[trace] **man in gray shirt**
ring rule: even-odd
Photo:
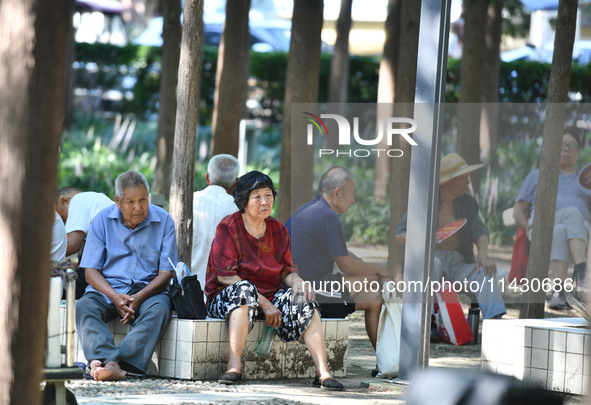
[[[585,251],[589,235],[589,227],[591,200],[591,190],[585,189],[578,184],[579,169],[575,166],[579,155],[579,140],[572,134],[563,135],[558,184],[555,219],[550,261],[550,274],[559,279],[563,283],[567,276],[569,263],[573,261],[575,265],[575,276],[582,285],[586,266]],[[538,182],[539,168],[529,173],[524,181],[514,204],[514,217],[518,226],[526,230],[528,237],[531,241],[536,194]],[[559,291],[553,294],[548,304],[552,309],[566,309],[565,292],[562,283]]]

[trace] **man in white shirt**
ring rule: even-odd
[[[79,189],[74,187],[67,187],[60,190],[58,194],[57,211],[65,224],[68,242],[66,256],[76,253],[81,249],[84,238],[90,227],[90,224],[95,215],[103,209],[114,204],[112,200],[104,194],[93,192],[83,192]]]
[[[79,258],[80,260],[84,244],[85,238],[90,226],[92,219],[104,208],[112,206],[114,202],[104,194],[93,192],[85,192],[75,187],[67,187],[62,189],[58,192],[57,203],[57,211],[65,224],[65,228],[67,236],[67,242],[66,257],[79,252]],[[80,298],[84,294],[87,284],[85,280],[85,273],[84,269],[78,269],[78,278],[76,284],[76,298]]]
[[[193,202],[193,239],[192,250],[191,273],[197,275],[202,288],[205,286],[205,277],[209,254],[212,242],[215,236],[217,226],[224,217],[237,211],[238,209],[230,192],[234,187],[240,169],[238,160],[233,156],[226,154],[220,154],[212,157],[209,163],[206,178],[208,187],[194,193]]]
[[[66,255],[67,239],[65,228],[63,221],[56,211],[54,211],[54,219],[52,227],[52,239],[50,251],[50,261],[58,263],[64,261]]]

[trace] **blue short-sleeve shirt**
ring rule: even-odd
[[[159,270],[166,271],[174,271],[169,259],[174,263],[178,262],[178,257],[174,223],[169,214],[161,208],[150,204],[146,218],[133,229],[123,224],[121,213],[116,204],[102,210],[96,215],[91,224],[80,266],[99,270],[116,292],[121,293],[128,293],[132,288],[141,289],[151,282],[158,274]],[[96,291],[90,284],[85,291]]]
[[[305,280],[313,281],[318,280],[326,280],[331,276],[334,265],[334,257],[349,255],[339,216],[328,204],[322,196],[317,195],[315,199],[298,208],[287,221],[286,226],[290,232],[292,256],[294,262],[298,268],[299,275]]]
[[[575,173],[569,174],[559,171],[558,185],[556,207],[556,211],[569,207],[574,207],[578,209],[586,220],[590,221],[591,195],[591,191],[587,190],[580,186],[578,181],[578,177],[580,170],[576,169]],[[524,201],[530,204],[531,208],[531,212],[530,216],[533,216],[535,205],[539,173],[539,169],[535,169],[527,175],[517,196],[515,201]]]

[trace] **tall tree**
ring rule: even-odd
[[[578,4],[578,0],[559,0],[553,56],[548,91],[548,103],[546,107],[546,117],[544,123],[540,168],[534,214],[530,254],[526,274],[527,279],[532,280],[536,279],[540,282],[548,277],[549,264],[557,196],[559,164],[564,128],[572,59]],[[522,295],[522,302],[520,312],[520,318],[543,318],[545,295],[543,289],[536,291],[530,289]]]
[[[383,53],[379,69],[378,96],[377,95],[378,103],[387,103],[379,107],[378,114],[378,119],[382,116],[391,116],[394,112],[392,107],[395,100],[395,96],[397,84],[396,75],[398,66],[401,30],[401,26],[402,0],[388,0],[388,11],[385,26],[385,40]],[[386,197],[388,188],[388,178],[390,167],[390,160],[388,156],[381,155],[375,158],[375,173],[373,193],[373,197],[378,201],[384,201]],[[384,138],[377,146],[378,149],[386,149],[388,146]]]
[[[504,5],[504,0],[490,0],[487,13],[487,28],[485,36],[485,52],[483,53],[482,76],[482,98],[483,104],[481,112],[480,139],[481,159],[496,164],[497,156],[498,132],[498,113],[499,91],[500,61],[500,46],[502,30],[502,12]]]
[[[350,64],[349,55],[349,38],[352,22],[352,16],[351,16],[353,0],[341,0],[341,6],[336,29],[337,35],[331,62],[329,83],[328,102],[333,103],[346,103],[348,90]]]
[[[278,218],[282,221],[286,221],[291,214],[292,210],[309,200],[313,194],[312,190],[313,178],[313,147],[306,145],[302,138],[292,142],[292,126],[291,103],[313,103],[317,102],[321,49],[321,33],[323,21],[323,0],[299,0],[294,2],[291,37],[287,68],[282,145],[281,150],[280,175],[280,196],[278,206]],[[302,124],[300,133],[305,133],[304,124]],[[298,118],[296,125],[305,122]],[[291,192],[298,189],[297,193]]]
[[[74,28],[73,24],[67,24],[67,34],[66,57],[66,77],[65,84],[66,88],[65,93],[63,125],[65,129],[70,129],[74,120],[74,98],[75,76],[73,65],[75,60],[75,51]],[[69,16],[69,21],[72,21],[75,11],[75,0],[68,0]]]
[[[396,117],[413,117],[416,82],[419,31],[421,7],[421,2],[415,1],[413,2],[403,2],[400,12],[401,16],[401,30],[399,40],[399,47],[395,82],[397,83],[395,98],[394,113]],[[399,158],[394,158],[391,165],[390,182],[390,216],[388,246],[388,269],[391,275],[397,279],[402,279],[402,266],[404,255],[404,247],[395,242],[394,234],[398,224],[408,206],[410,170],[411,145],[398,136],[393,147],[403,151],[403,155]]]
[[[185,0],[180,59],[179,65],[177,106],[174,145],[173,160],[173,176],[171,188],[170,213],[175,222],[179,261],[190,263],[193,228],[192,219],[193,194],[195,170],[195,150],[196,140],[200,67],[201,39],[203,20],[203,0]]]
[[[336,31],[337,35],[331,60],[328,88],[328,103],[339,103],[338,107],[335,111],[341,115],[345,115],[345,103],[347,102],[348,92],[350,66],[349,43],[349,38],[352,22],[352,4],[353,0],[341,0],[340,12],[337,21]],[[323,147],[330,149],[338,149],[338,137],[323,137]]]
[[[165,11],[166,3],[171,0],[146,0],[145,16],[145,20],[147,24],[153,18],[158,16],[162,16],[167,12]]]
[[[239,131],[240,121],[244,118],[247,82],[249,66],[249,51],[250,47],[249,34],[249,20],[250,0],[227,0],[226,9],[226,20],[220,44],[218,55],[216,79],[216,87],[214,97],[214,107],[212,121],[211,155],[225,153],[237,156],[238,152]]]
[[[62,130],[64,99],[67,26],[72,23],[68,16],[68,0],[45,1],[41,0],[1,0],[0,5],[0,26],[2,30],[0,37],[0,247],[0,346],[0,355],[5,364],[0,370],[0,404],[40,404],[40,389],[45,343],[49,277],[49,252],[51,237],[51,223],[57,176],[58,145]]]
[[[172,160],[174,141],[177,100],[176,90],[177,86],[180,53],[181,27],[180,17],[181,13],[181,0],[167,0],[163,6],[163,25],[162,66],[159,91],[159,110],[156,154],[157,160],[154,183],[152,189],[154,193],[169,196],[171,183]]]
[[[457,134],[456,151],[470,164],[480,163],[480,116],[481,90],[482,70],[485,37],[487,21],[488,0],[465,0],[464,5],[464,36],[460,76],[460,104],[458,112]],[[478,173],[473,173],[471,178],[475,194],[479,196],[480,180]]]

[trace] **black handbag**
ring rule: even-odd
[[[346,289],[342,293],[337,296],[329,296],[317,293],[316,298],[319,305],[322,318],[344,318],[356,310],[354,302],[350,294]]]
[[[193,275],[187,276],[182,279],[180,285],[176,275],[173,276],[168,288],[172,304],[172,309],[176,312],[179,319],[206,319],[206,307],[204,301],[203,291],[197,278],[197,275]]]

